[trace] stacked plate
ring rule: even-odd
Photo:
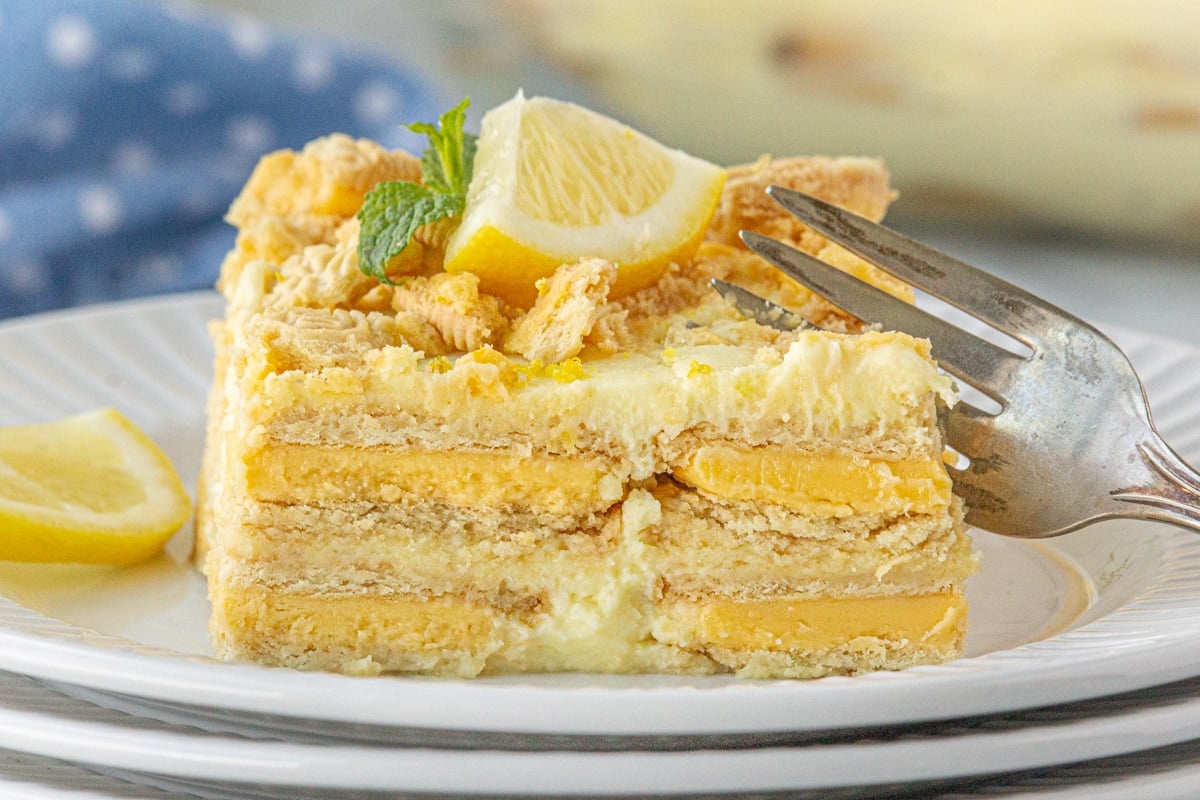
[[[985,565],[970,587],[973,618],[967,658],[938,667],[809,682],[752,682],[729,679],[560,675],[454,681],[393,677],[366,679],[219,663],[208,655],[204,582],[189,566],[186,531],[156,560],[133,568],[0,564],[0,794],[38,798],[158,798],[181,792],[203,797],[596,796],[1030,797],[1193,797],[1200,782],[1200,537],[1156,524],[1111,522],[1040,544],[976,534]],[[218,297],[206,292],[33,317],[0,326],[0,425],[39,421],[102,405],[117,406],[162,444],[188,482],[197,476],[211,354],[204,324],[221,313]],[[1129,331],[1109,330],[1139,366],[1165,437],[1195,462],[1200,454],[1200,408],[1190,401],[1200,387],[1200,350]]]

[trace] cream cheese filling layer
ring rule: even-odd
[[[243,377],[230,393],[242,397],[239,423],[247,436],[296,422],[298,431],[310,430],[315,420],[333,436],[351,442],[358,432],[337,423],[359,414],[364,426],[414,423],[429,442],[523,442],[537,449],[570,453],[573,443],[602,441],[614,457],[631,464],[634,479],[649,478],[673,452],[672,447],[680,434],[700,430],[765,445],[787,435],[789,443],[838,442],[858,436],[897,454],[936,450],[931,422],[934,396],[953,402],[952,384],[928,359],[928,343],[899,334],[870,333],[857,336],[801,333],[785,352],[717,344],[664,349],[660,354],[631,353],[581,362],[578,376],[563,383],[549,377],[526,377],[528,365],[489,350],[487,360],[476,354],[457,357],[446,371],[435,370],[410,347],[386,347],[372,351],[372,358],[355,368],[330,366],[306,371],[279,367],[273,329],[245,336]]]
[[[969,538],[932,517],[905,517],[873,532],[838,540],[804,536],[803,530],[787,534],[726,528],[720,521],[664,509],[659,521],[643,530],[621,533],[619,521],[630,502],[583,528],[568,531],[537,527],[535,514],[522,515],[514,529],[465,527],[450,514],[411,514],[407,509],[391,507],[362,511],[361,520],[352,521],[339,508],[261,504],[253,520],[226,520],[232,534],[221,543],[229,575],[286,591],[311,589],[335,593],[457,593],[466,589],[487,595],[512,587],[527,594],[548,595],[561,586],[576,592],[598,592],[634,570],[648,576],[645,582],[661,582],[661,596],[700,597],[716,594],[739,599],[820,594],[859,595],[910,593],[954,584],[974,573],[976,565]]]

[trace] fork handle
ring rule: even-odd
[[[1111,496],[1114,500],[1135,505],[1137,509],[1130,509],[1126,516],[1165,522],[1200,532],[1200,474],[1183,460],[1155,431],[1151,430],[1137,446],[1137,451],[1150,477],[1147,485],[1115,491]]]

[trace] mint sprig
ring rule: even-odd
[[[422,184],[399,181],[383,182],[367,193],[357,217],[360,222],[359,265],[361,271],[387,284],[395,283],[386,275],[387,263],[406,248],[420,226],[461,215],[465,207],[467,189],[471,180],[477,137],[464,131],[465,114],[470,102],[468,98],[440,116],[437,126],[420,122],[404,126],[413,132],[425,134],[430,142],[421,157]]]

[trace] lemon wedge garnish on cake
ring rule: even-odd
[[[606,259],[618,265],[618,275],[610,296],[619,297],[655,283],[671,262],[689,259],[702,241],[724,185],[725,173],[720,167],[665,146],[611,118],[570,103],[540,97],[526,98],[520,94],[484,115],[462,222],[447,242],[445,269],[450,272],[470,271],[479,277],[481,289],[527,308],[537,297],[536,283],[562,265],[588,256]]]
[[[0,560],[108,564],[132,564],[154,556],[191,515],[191,502],[170,460],[147,435],[115,409],[105,408],[47,423],[0,428]]]

